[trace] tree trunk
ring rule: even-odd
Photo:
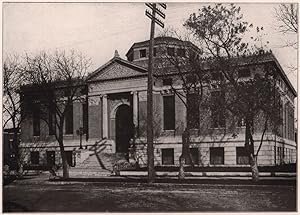
[[[254,182],[258,182],[259,180],[259,173],[257,161],[256,156],[255,157],[252,153],[250,156],[250,163],[252,174],[252,179]]]
[[[190,143],[190,134],[188,128],[186,129],[185,130],[182,135],[182,155],[181,155],[185,160],[185,164],[192,164],[192,160],[190,155],[190,151],[189,147]]]
[[[69,177],[69,166],[67,160],[67,159],[64,148],[63,139],[63,131],[60,130],[59,133],[59,141],[58,139],[60,150],[62,161],[63,175],[63,179],[68,179]]]
[[[62,161],[63,175],[63,179],[68,179],[69,177],[69,166],[67,162],[66,156],[63,145],[62,144],[62,148],[60,143],[60,145],[60,149]]]
[[[178,178],[179,180],[183,180],[185,177],[184,168],[185,160],[183,156],[180,156],[179,161],[179,171]]]
[[[254,142],[251,131],[250,126],[249,120],[246,120],[246,126],[245,141],[245,145],[246,149],[248,152],[250,160],[250,164],[252,175],[252,180],[255,182],[259,181],[259,174],[257,162],[256,156],[254,154]]]

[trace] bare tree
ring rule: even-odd
[[[218,74],[218,80],[216,83],[220,92],[225,99],[222,105],[228,111],[239,118],[243,119],[246,127],[245,132],[245,145],[250,157],[250,164],[252,171],[253,180],[257,181],[259,179],[258,175],[257,158],[258,152],[254,153],[254,143],[253,136],[255,125],[254,121],[261,113],[265,119],[264,127],[262,132],[263,136],[270,119],[274,120],[276,114],[268,111],[266,104],[271,105],[276,102],[269,102],[274,95],[274,84],[276,79],[274,74],[269,74],[270,68],[258,68],[262,69],[261,77],[249,75],[253,69],[264,59],[265,55],[262,44],[258,49],[243,41],[246,31],[254,25],[244,22],[239,8],[233,4],[228,5],[218,4],[213,6],[205,6],[199,10],[198,14],[193,13],[184,24],[203,45],[204,52],[208,57],[209,67]],[[264,29],[257,27],[257,32]]]
[[[157,60],[156,69],[158,74],[157,75],[165,81],[171,92],[178,97],[186,109],[186,124],[182,136],[182,153],[180,157],[180,162],[181,170],[179,176],[180,179],[184,178],[183,160],[185,164],[194,166],[193,160],[190,151],[190,136],[191,129],[196,129],[200,130],[200,106],[205,103],[205,91],[206,85],[209,79],[209,75],[208,70],[204,68],[204,62],[200,60],[201,55],[202,53],[200,49],[191,42],[187,36],[180,36],[176,31],[167,31],[161,36],[165,38],[165,44],[157,51],[161,52],[162,57]],[[168,36],[172,34],[172,39]]]
[[[17,162],[20,165],[19,143],[18,134],[20,132],[20,128],[21,124],[25,117],[25,114],[21,115],[21,99],[18,93],[22,84],[24,80],[21,68],[22,64],[21,58],[16,55],[14,56],[10,56],[5,59],[3,67],[3,128],[10,127],[13,129],[13,147]]]
[[[64,147],[64,127],[66,118],[68,114],[72,113],[73,102],[86,100],[87,89],[84,81],[86,77],[88,69],[91,61],[75,51],[71,51],[70,53],[62,52],[55,52],[54,54],[50,54],[43,52],[35,56],[26,55],[25,60],[25,65],[23,68],[29,85],[23,87],[22,91],[26,105],[24,109],[28,111],[30,105],[32,112],[39,112],[39,116],[48,124],[49,129],[52,129],[59,146],[62,160],[63,174],[63,178],[69,178],[69,168]]]
[[[280,24],[278,27],[278,30],[282,33],[297,33],[298,31],[298,8],[296,4],[280,4],[275,10],[277,20],[281,23]]]
[[[277,19],[278,23],[277,27],[277,31],[285,35],[290,34],[297,34],[298,32],[298,6],[299,5],[290,3],[291,4],[280,4],[278,7],[274,8],[275,12],[275,18]],[[290,40],[286,41],[286,46],[291,47],[297,49],[297,37],[295,40],[291,41]]]

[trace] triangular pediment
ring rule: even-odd
[[[114,79],[129,78],[142,76],[146,75],[146,69],[142,68],[124,60],[118,59],[113,59],[103,66],[98,69],[89,77],[89,81],[111,80]]]

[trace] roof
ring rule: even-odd
[[[270,63],[274,63],[274,64],[278,69],[279,74],[293,94],[295,96],[297,96],[297,93],[284,71],[277,59],[271,51],[270,52],[266,52],[255,54],[257,55],[244,56],[238,57],[236,58],[238,66],[243,66],[259,64]],[[175,68],[169,67],[169,68],[155,69],[153,73],[157,76],[168,75],[176,74],[177,72]],[[202,59],[204,62],[204,66],[206,70],[210,70],[213,68],[210,68],[209,64],[205,65],[205,61],[209,61],[209,59]],[[168,69],[168,72],[162,71]]]
[[[102,66],[97,69],[88,76],[87,79],[88,82],[92,80],[92,78],[93,78],[100,73],[105,69],[114,63],[117,63],[125,66],[135,70],[136,71],[142,73],[139,75],[146,75],[147,73],[147,68],[142,67],[133,63],[123,59],[118,56],[114,56],[114,57]],[[135,75],[131,75],[132,77],[137,76]]]

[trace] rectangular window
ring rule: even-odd
[[[55,126],[56,128],[55,123],[56,118],[55,120],[55,114],[53,109],[55,108],[50,108],[49,111],[48,121],[49,135],[54,135],[55,133]]]
[[[71,151],[65,151],[67,160],[69,166],[74,167],[75,165],[75,163],[73,157],[73,152]]]
[[[237,164],[245,165],[250,163],[249,156],[249,155],[245,147],[236,147],[236,160]]]
[[[175,128],[175,99],[174,95],[170,95],[172,96],[164,96],[163,99],[163,108],[164,126],[164,130],[174,130]]]
[[[211,108],[212,126],[212,128],[224,128],[226,124],[224,109],[224,103],[225,97],[223,93],[220,92],[222,91],[212,91],[211,94],[211,100],[212,104]]]
[[[163,79],[163,86],[171,86],[172,84],[172,78],[167,78]]]
[[[214,81],[222,81],[223,79],[223,74],[220,72],[215,72],[211,73],[211,79]]]
[[[238,77],[241,78],[247,78],[251,76],[251,73],[249,69],[241,69],[243,70],[239,70],[238,73]]]
[[[185,49],[183,48],[178,48],[177,51],[177,55],[180,57],[185,57],[186,55]]]
[[[82,117],[83,123],[83,133],[86,134],[88,133],[88,105],[87,103],[83,103],[82,106],[82,114],[83,112],[82,116],[83,118]]]
[[[71,89],[65,88],[67,89],[64,89],[63,93],[64,91],[64,96],[67,97],[71,96]]]
[[[210,164],[215,165],[220,165],[224,164],[224,148],[222,147],[210,147]]]
[[[167,47],[167,55],[170,56],[175,56],[175,48],[173,47]]]
[[[187,111],[188,116],[187,118],[188,120],[187,125],[188,123],[188,128],[192,128],[197,129],[199,128],[199,113],[200,115],[199,108],[198,95],[195,93],[191,93],[193,94],[188,94],[187,99]]]
[[[34,104],[33,107],[33,135],[36,136],[40,136],[40,104],[38,103],[36,104]]]
[[[73,104],[70,104],[67,108],[65,119],[65,134],[73,134]]]
[[[46,154],[47,159],[47,163],[48,167],[52,168],[55,164],[55,151],[47,151]]]
[[[174,165],[174,149],[170,148],[166,149],[162,149],[162,164],[165,165]]]
[[[157,48],[154,47],[153,50],[153,56],[156,57],[157,53]]]
[[[198,148],[190,148],[190,151],[192,159],[194,164],[197,165],[199,164],[199,152]]]
[[[141,49],[143,50],[139,50],[140,56],[140,58],[146,58],[146,49]]]
[[[38,163],[39,165],[39,152],[37,151],[31,151],[30,154],[30,160],[31,164],[37,165]]]
[[[195,84],[197,81],[197,77],[194,75],[187,75],[186,78],[186,84]]]

